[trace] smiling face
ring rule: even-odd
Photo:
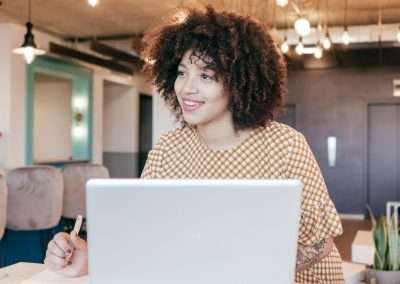
[[[232,117],[228,108],[229,100],[228,94],[224,92],[224,88],[220,78],[218,78],[214,71],[208,68],[206,63],[201,59],[192,54],[192,50],[188,50],[184,55],[179,65],[177,75],[174,86],[175,93],[182,111],[184,120],[189,124],[200,127],[226,123],[232,126]]]

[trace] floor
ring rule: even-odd
[[[347,261],[351,261],[351,245],[358,230],[371,230],[371,224],[370,219],[358,220],[342,219],[343,231],[343,235],[335,239],[335,243],[341,255],[343,260]]]

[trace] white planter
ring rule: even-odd
[[[367,283],[371,283],[370,280],[372,279],[376,279],[376,284],[400,284],[400,271],[390,271],[376,270],[369,268],[367,270]]]

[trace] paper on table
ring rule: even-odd
[[[37,274],[36,274],[32,277],[29,279],[25,280],[20,284],[88,284],[89,280],[88,276],[78,277],[70,277],[62,276],[47,269]]]

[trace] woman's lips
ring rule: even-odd
[[[205,102],[200,101],[185,99],[183,99],[182,102],[182,106],[184,111],[187,112],[193,112],[200,108],[204,103]]]

